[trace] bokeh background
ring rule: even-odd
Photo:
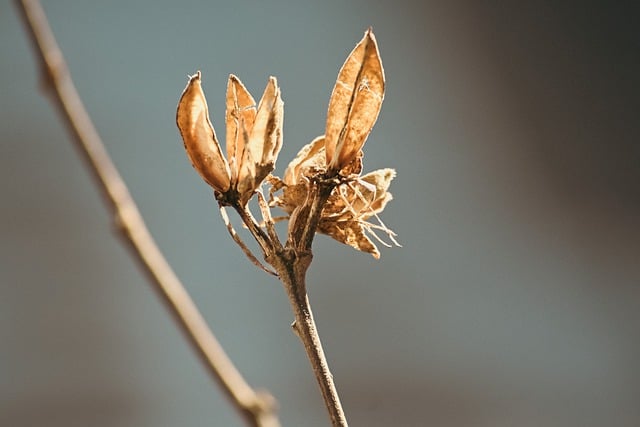
[[[383,250],[379,262],[323,236],[317,237],[309,283],[317,321],[349,420],[353,426],[640,426],[640,242],[639,37],[636,14],[617,3],[393,1],[245,2],[137,0],[101,2],[55,1],[43,2],[85,104],[157,241],[234,361],[253,386],[268,388],[278,399],[284,426],[326,426],[327,417],[302,348],[288,326],[293,318],[281,286],[249,263],[225,233],[210,192],[188,163],[174,123],[175,106],[189,74],[202,69],[213,121],[222,136],[224,95],[228,73],[235,73],[259,97],[270,74],[278,77],[285,103],[285,143],[278,166],[280,173],[302,145],[323,131],[328,98],[340,64],[370,24],[375,29],[386,71],[388,88],[382,113],[365,147],[365,170],[394,166],[399,173],[391,188],[395,197],[382,216],[405,247]],[[0,11],[0,426],[244,426],[212,383],[113,230],[112,220],[50,103],[38,89],[37,65],[12,3],[3,0]]]

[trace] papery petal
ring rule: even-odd
[[[359,250],[371,254],[375,259],[380,259],[380,252],[374,244],[365,233],[365,229],[363,225],[357,221],[321,221],[319,226],[318,231],[329,236],[338,241]]]
[[[304,171],[314,167],[317,170],[326,169],[325,153],[324,148],[325,144],[325,140],[324,136],[319,136],[300,150],[296,156],[289,164],[285,172],[283,182],[288,185],[294,185],[298,183]]]
[[[282,145],[283,131],[283,104],[276,78],[270,77],[259,105],[252,127],[246,129],[250,134],[249,140],[244,152],[238,178],[238,190],[241,194],[255,190],[275,167],[275,162]]]
[[[375,37],[369,28],[362,40],[358,43],[345,62],[340,71],[331,96],[328,110],[325,135],[326,139],[326,158],[330,170],[338,171],[348,164],[360,150],[364,144],[379,114],[384,95],[384,72]]]
[[[250,132],[256,117],[256,105],[255,101],[244,85],[233,73],[229,78],[227,87],[226,102],[226,113],[225,117],[226,125],[226,145],[227,155],[230,165],[232,181],[237,182],[240,168]]]
[[[392,199],[392,195],[388,191],[391,181],[396,177],[396,170],[389,168],[385,168],[374,171],[364,175],[360,179],[361,182],[369,183],[374,186],[375,190],[374,196],[366,210],[368,214],[364,216],[365,219],[374,214],[382,212],[387,203]]]
[[[388,191],[391,181],[396,175],[395,170],[387,168],[377,170],[369,173],[357,179],[337,187],[327,201],[324,207],[322,217],[328,219],[335,221],[350,220],[354,219],[365,220],[381,212],[389,201],[392,200],[392,195]]]
[[[206,100],[201,85],[201,74],[199,70],[195,75],[191,77],[179,101],[176,114],[176,121],[188,156],[193,166],[203,179],[217,191],[226,192],[230,186],[230,174],[229,167],[224,157],[209,118]]]
[[[250,145],[249,149],[254,159],[261,163],[265,163],[274,162],[282,146],[283,129],[283,102],[281,98],[281,93],[275,77],[270,78],[259,104],[256,119],[251,131]]]

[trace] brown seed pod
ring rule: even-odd
[[[209,118],[207,104],[201,85],[201,74],[199,70],[189,81],[178,104],[177,115],[177,123],[188,155],[194,167],[207,183],[220,193],[225,193],[234,189],[241,204],[246,204],[263,181],[274,168],[276,159],[282,145],[283,105],[277,81],[274,77],[270,78],[262,98],[257,108],[254,99],[236,76],[230,75],[227,87],[225,120],[228,163],[224,157]]]
[[[362,39],[347,58],[340,71],[330,99],[328,110],[325,135],[326,141],[326,158],[329,171],[337,172],[349,164],[362,148],[379,114],[384,96],[385,84],[384,72],[381,61],[376,40],[371,29],[368,29]]]
[[[207,103],[201,85],[201,74],[199,70],[195,75],[191,77],[181,97],[177,107],[176,120],[188,156],[193,166],[203,179],[216,190],[223,193],[230,189],[230,172],[228,164],[224,157],[213,128],[209,119]]]

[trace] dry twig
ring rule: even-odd
[[[120,233],[143,270],[149,277],[154,288],[163,299],[177,323],[185,334],[194,350],[199,356],[207,369],[249,425],[259,427],[276,427],[280,425],[275,412],[276,401],[268,392],[256,392],[245,381],[225,353],[190,297],[153,240],[125,184],[111,160],[72,82],[65,61],[52,33],[41,5],[37,0],[20,0],[17,4],[39,60],[43,77],[62,118],[104,197],[107,206],[113,213]]]

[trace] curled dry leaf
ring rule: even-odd
[[[234,191],[241,204],[245,205],[270,172],[274,169],[276,159],[282,145],[283,107],[280,90],[274,77],[270,78],[262,98],[257,108],[254,99],[238,78],[234,75],[230,75],[227,87],[225,120],[227,133],[226,137],[228,162],[224,157],[209,118],[207,104],[201,85],[201,73],[197,72],[195,76],[191,77],[178,105],[177,122],[188,155],[195,168],[200,174],[217,192],[224,193]]]
[[[194,168],[209,185],[219,192],[226,192],[230,187],[230,172],[228,164],[223,156],[213,128],[209,119],[207,103],[201,85],[201,74],[199,70],[195,75],[191,77],[179,101],[176,116],[177,125],[181,134],[187,154]]]
[[[348,57],[340,71],[330,99],[328,110],[325,134],[326,140],[326,159],[329,170],[337,172],[349,164],[362,148],[379,114],[384,96],[385,84],[384,72],[375,37],[370,28]]]

